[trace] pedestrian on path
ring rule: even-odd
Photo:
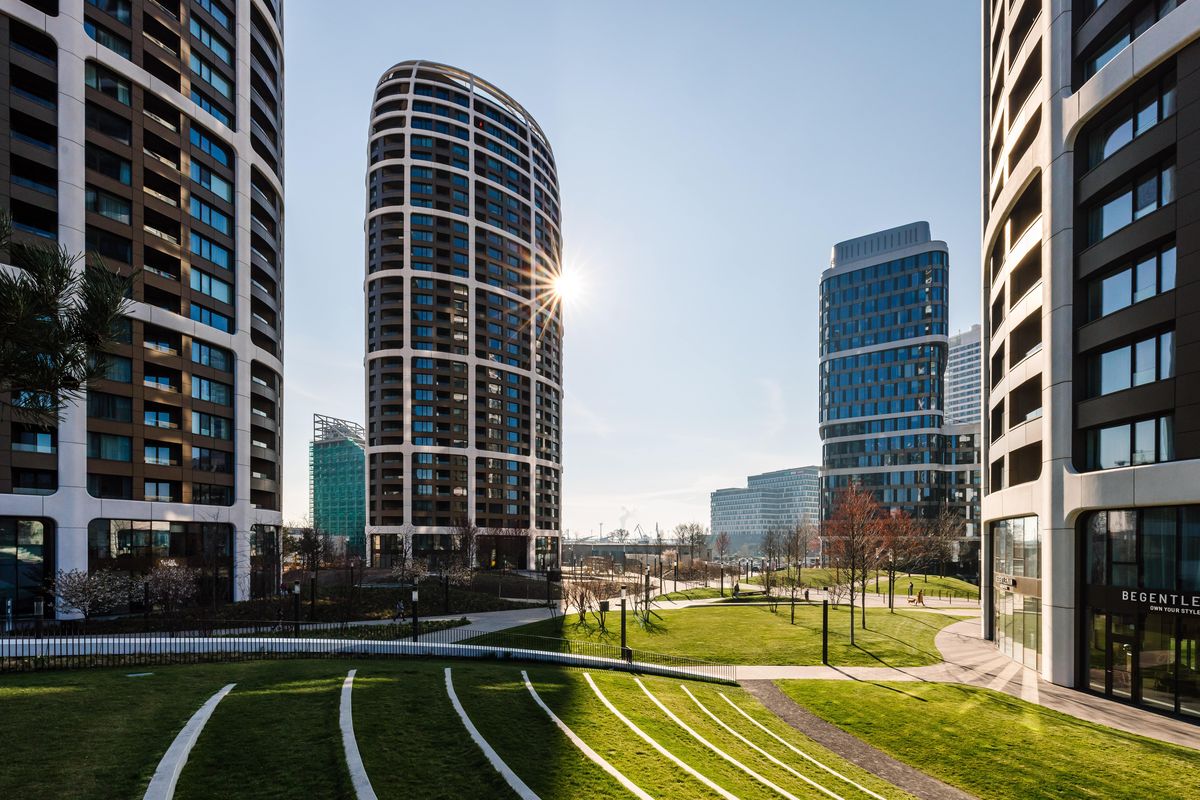
[[[402,598],[396,601],[395,612],[391,622],[395,623],[399,620],[401,622],[406,622],[406,617],[404,600]]]
[[[913,584],[911,580],[908,587],[908,596],[911,597],[913,592]]]

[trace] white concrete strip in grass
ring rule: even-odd
[[[513,772],[484,738],[470,720],[456,694],[453,685],[451,668],[447,667],[444,672],[446,689],[453,706],[474,742],[483,752],[486,758],[514,791],[523,800],[539,800],[538,796]]]
[[[357,669],[351,669],[344,680],[341,692],[339,714],[339,723],[347,765],[356,796],[360,800],[378,800],[374,791],[362,761],[353,727],[352,708],[352,688]]]
[[[673,763],[727,800],[739,800],[736,796],[724,789],[670,752],[642,730],[618,710],[606,697],[595,683],[589,673],[584,672],[584,676],[591,688],[607,709],[626,725],[640,738]]]
[[[522,677],[528,690],[537,704],[551,719],[555,724],[580,751],[590,760],[619,782],[623,787],[640,800],[654,800],[651,796],[635,784],[589,746],[558,717],[541,698],[530,681],[525,670],[521,670]]]
[[[797,797],[731,756],[702,736],[671,711],[652,694],[639,678],[633,679],[651,701],[669,718],[704,746],[760,783],[789,800],[800,800]]]
[[[702,712],[733,736],[775,764],[781,767],[802,781],[835,800],[846,800],[839,795],[801,773],[794,768],[775,757],[720,719],[707,708],[685,685],[681,684],[680,687]]]
[[[883,796],[869,789],[823,763],[813,757],[784,739],[756,720],[727,697],[724,693],[720,693],[721,698],[740,714],[758,728],[782,744],[796,754],[832,775],[842,780],[864,793],[879,800],[887,800]]]
[[[177,782],[191,750],[208,720],[221,700],[237,685],[229,683],[207,700],[193,715],[177,735],[159,763],[144,796],[144,800],[169,800],[173,797]]]

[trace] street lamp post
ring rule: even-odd
[[[295,579],[292,590],[294,603],[294,633],[299,636],[300,628],[300,615],[301,593],[301,582]]]
[[[678,562],[676,559],[673,563],[673,592],[677,592],[678,572]]]
[[[412,639],[414,643],[418,641],[418,635],[419,623],[417,603],[418,603],[418,588],[414,585],[412,592],[412,606],[413,626]]]
[[[626,644],[626,587],[622,585],[620,595],[621,621],[621,648],[622,658],[629,663],[632,659],[631,652]]]

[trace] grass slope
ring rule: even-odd
[[[923,589],[927,595],[937,597],[939,592],[977,600],[979,596],[979,587],[957,578],[917,573],[898,573],[896,577],[896,598],[908,597],[908,583],[913,583],[912,595]],[[834,584],[833,570],[828,568],[804,568],[800,576],[800,585],[812,588],[820,588]],[[879,571],[879,593],[887,595],[888,590],[887,572]],[[756,575],[742,581],[759,589],[762,581],[760,575]],[[875,572],[867,582],[867,591],[871,594],[876,593]],[[775,574],[783,587],[788,576],[787,570],[777,570]]]
[[[782,603],[774,614],[765,606],[706,606],[661,611],[651,619],[651,627],[643,628],[630,616],[627,621],[627,643],[631,648],[733,664],[774,664],[809,665],[821,663],[821,606],[797,604],[795,625],[790,624],[790,608]],[[908,610],[867,609],[868,630],[855,629],[855,645],[849,643],[849,611],[844,607],[830,608],[829,663],[846,666],[918,666],[939,663],[942,659],[933,642],[937,631],[962,617]],[[600,629],[597,615],[590,615],[584,625],[575,613],[510,629],[505,634],[521,634],[620,645],[620,614],[610,613],[607,618],[607,630]],[[468,641],[488,644],[489,635],[485,634]]]
[[[875,683],[828,681],[780,681],[779,687],[797,702],[836,725],[913,766],[987,800],[1039,800],[1043,798],[1181,798],[1196,798],[1200,781],[1200,752],[1151,740],[1083,721],[997,692],[959,685],[920,683]]]

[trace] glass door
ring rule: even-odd
[[[1108,649],[1109,659],[1110,692],[1112,696],[1125,699],[1132,699],[1134,684],[1134,661],[1136,645],[1136,629],[1135,618],[1131,615],[1112,614],[1111,619],[1111,632]]]
[[[1108,657],[1107,633],[1108,615],[1103,612],[1091,612],[1091,623],[1088,676],[1089,680],[1089,686],[1094,692],[1107,693]]]

